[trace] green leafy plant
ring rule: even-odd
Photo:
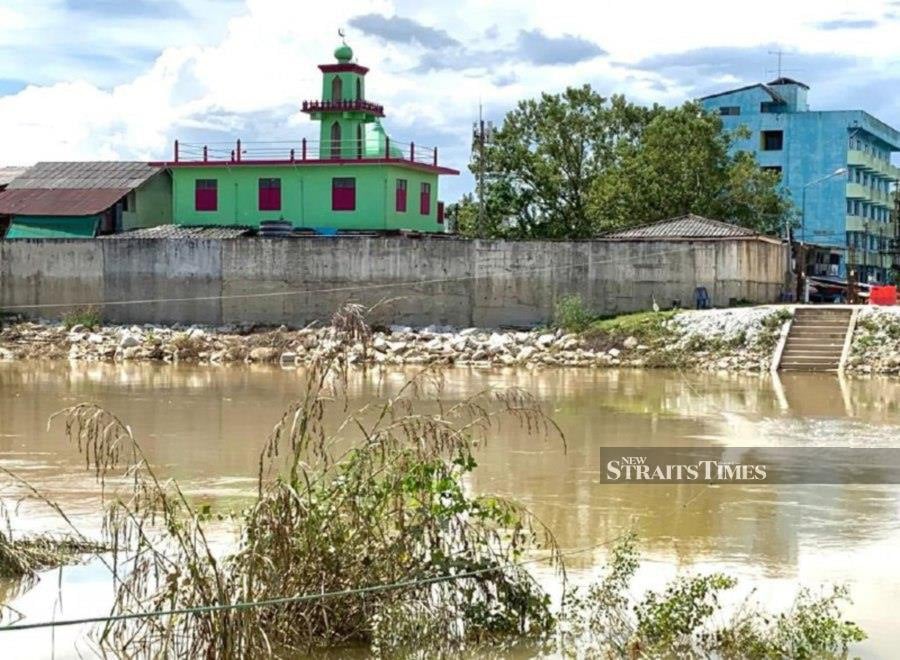
[[[569,332],[577,333],[586,330],[594,317],[587,309],[580,295],[573,294],[561,297],[556,304],[554,316],[554,322],[555,326]]]
[[[102,316],[100,312],[96,307],[89,306],[87,307],[81,307],[68,312],[63,317],[63,324],[67,331],[78,325],[81,325],[89,329],[94,330],[98,328],[102,325]]]

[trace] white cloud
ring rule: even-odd
[[[317,64],[330,61],[338,27],[361,15],[398,16],[450,35],[470,58],[462,63],[452,49],[426,50],[419,41],[392,42],[351,29],[347,36],[361,63],[369,66],[368,95],[387,107],[386,127],[399,139],[435,140],[452,165],[464,170],[468,153],[469,133],[479,100],[497,116],[519,99],[589,81],[604,94],[624,93],[639,100],[678,103],[693,90],[686,78],[630,66],[648,57],[712,47],[758,48],[758,80],[775,64],[765,45],[784,42],[796,51],[858,57],[875,73],[899,57],[898,22],[883,20],[884,2],[858,0],[849,14],[844,0],[822,0],[814,6],[777,0],[757,0],[752,11],[736,13],[733,5],[719,1],[596,3],[529,0],[426,2],[415,0],[350,0],[327,4],[281,0],[247,0],[246,4],[182,0],[186,16],[104,19],[97,24],[73,24],[75,17],[64,13],[60,0],[35,0],[25,8],[0,0],[0,55],[15,51],[14,59],[0,62],[0,77],[34,83],[18,93],[0,97],[0,164],[52,159],[169,157],[173,139],[201,133],[229,140],[265,129],[272,140],[315,135],[315,127],[297,111],[301,101],[318,97],[321,83]],[[576,42],[593,43],[610,54],[567,65],[539,66],[520,59],[503,62],[491,53],[508,53],[519,44],[541,45],[542,40],[521,40],[522,31],[537,31],[555,40],[568,35]],[[836,20],[879,20],[871,30],[823,31],[816,24]],[[125,63],[116,76],[137,66],[139,71],[110,85],[109,59]],[[422,72],[417,69],[425,56],[448,59],[446,68]],[[140,56],[155,44],[165,45],[142,66]],[[30,53],[23,46],[28,41],[45,41],[45,49]],[[468,182],[445,187],[445,198],[452,199]],[[738,79],[720,71],[707,82],[714,84]],[[866,106],[866,99],[846,98],[847,107]],[[886,121],[900,121],[897,105]],[[83,59],[66,54],[76,46]]]

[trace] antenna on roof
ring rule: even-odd
[[[794,72],[800,71],[803,69],[785,69],[783,66],[783,60],[784,56],[789,54],[779,48],[778,50],[768,51],[769,56],[770,55],[776,56],[777,60],[777,68],[773,70],[771,69],[766,69],[766,75],[772,74],[776,74],[776,79],[782,78],[785,72],[793,71]]]

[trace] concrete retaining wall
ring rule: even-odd
[[[371,305],[383,301],[373,316],[376,322],[416,325],[445,324],[460,326],[530,325],[550,320],[557,298],[577,292],[595,312],[609,314],[650,308],[653,298],[664,308],[679,299],[684,306],[692,306],[695,286],[706,286],[716,307],[727,305],[730,298],[773,303],[784,285],[785,252],[783,246],[762,240],[673,242],[632,241],[534,242],[479,241],[433,237],[311,237],[286,239],[192,240],[181,239],[143,240],[44,241],[26,240],[0,242],[0,308],[34,317],[57,318],[75,306],[105,302],[104,315],[109,321],[128,322],[225,324],[239,322],[297,325],[327,318],[341,304],[349,300]]]

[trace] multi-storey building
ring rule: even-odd
[[[335,50],[336,62],[319,66],[323,76],[321,98],[303,102],[300,108],[319,124],[318,137],[281,142],[250,143],[239,140],[223,144],[189,144],[176,142],[172,161],[156,164],[171,168],[174,206],[174,223],[182,225],[235,225],[257,227],[267,221],[284,221],[294,228],[327,232],[338,230],[408,230],[443,232],[443,206],[438,200],[438,176],[460,172],[439,165],[437,149],[391,140],[381,124],[385,108],[367,99],[365,79],[368,69],[354,61],[352,49],[344,43]]]
[[[810,246],[807,273],[814,275],[847,276],[848,265],[859,273],[861,281],[885,282],[891,277],[892,240],[897,234],[892,206],[900,172],[891,162],[892,153],[900,151],[900,132],[862,110],[834,111],[810,110],[807,99],[808,86],[788,78],[781,77],[767,84],[756,84],[700,98],[703,107],[720,115],[725,130],[734,131],[743,126],[750,131],[734,141],[733,149],[754,152],[761,167],[779,172],[784,187],[797,209],[793,238]]]

